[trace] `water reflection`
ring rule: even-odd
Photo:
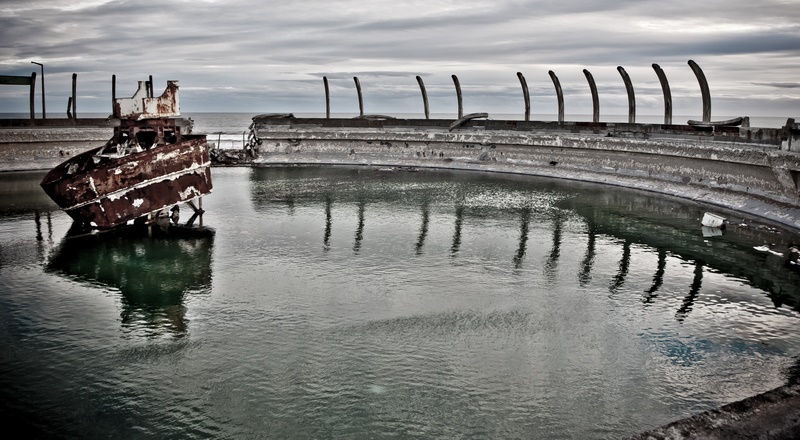
[[[429,199],[425,199],[422,204],[421,208],[422,214],[422,223],[417,241],[415,245],[415,251],[417,255],[421,255],[428,232],[429,221],[430,221]]]
[[[519,239],[519,246],[513,260],[515,269],[520,269],[526,252],[531,215],[531,207],[526,207],[521,210],[520,232]]]
[[[645,291],[646,294],[643,299],[643,303],[649,303],[658,296],[657,292],[663,283],[666,266],[667,254],[664,249],[658,249],[658,257],[657,268],[653,278],[653,282],[651,287]]]
[[[71,279],[120,292],[121,298],[121,318],[123,327],[131,331],[143,330],[149,335],[168,333],[178,337],[187,333],[186,308],[183,303],[186,293],[209,291],[211,284],[211,265],[214,231],[206,228],[192,228],[172,226],[166,234],[157,227],[127,227],[120,230],[94,234],[81,234],[78,229],[73,228],[57,247],[47,263],[46,270],[65,276]]]

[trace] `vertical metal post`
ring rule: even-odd
[[[593,123],[599,123],[599,98],[597,89],[595,81],[592,74],[586,69],[584,69],[583,72],[589,84],[592,97],[593,109]]]
[[[120,115],[117,115],[116,108],[116,74],[112,75],[112,114],[116,117],[120,117]]]
[[[708,84],[705,76],[702,70],[697,63],[689,59],[688,63],[697,78],[701,90],[703,110],[702,122],[711,122],[711,99]]]
[[[353,77],[357,91],[359,107],[360,116],[364,116],[364,108],[362,92],[359,79],[357,77]]]
[[[425,86],[421,77],[417,74],[416,78],[420,88],[422,96],[424,108],[425,119],[430,119],[429,109],[429,105],[428,98]]]
[[[666,76],[664,72],[659,65],[654,63],[652,66],[660,81],[664,97],[664,104],[665,108],[664,119],[664,125],[672,125],[672,102],[671,93],[668,81]]]
[[[558,104],[558,122],[563,124],[564,120],[564,103],[563,92],[559,80],[554,72],[551,70],[548,72],[554,85],[556,91]]]
[[[453,74],[451,76],[455,86],[457,96],[458,114],[458,119],[463,118],[463,105],[461,87],[457,76]]]
[[[30,116],[31,124],[33,124],[35,117],[35,89],[36,73],[32,72],[31,76],[30,85]]]
[[[635,101],[635,96],[633,86],[629,76],[625,70],[622,66],[618,66],[617,69],[621,76],[625,84],[626,89],[628,98],[629,109],[628,114],[628,123],[635,123],[636,106]]]
[[[149,75],[148,84],[148,96],[149,98],[153,98],[154,96],[154,88],[153,79],[152,75]]]
[[[324,76],[323,79],[325,93],[326,113],[326,118],[330,118],[330,94],[328,80],[326,76]]]
[[[46,115],[45,94],[45,86],[44,71],[44,67],[42,63],[35,62],[31,61],[32,64],[40,65],[41,69],[42,95],[42,106],[43,120],[46,119]]]
[[[522,88],[525,107],[525,121],[530,121],[530,112],[531,108],[530,97],[528,86],[525,78],[521,72],[517,72],[517,76],[520,82]]]
[[[72,118],[77,120],[77,73],[73,73],[72,78]]]

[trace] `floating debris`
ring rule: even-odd
[[[720,228],[724,227],[726,219],[723,217],[712,213],[706,212],[703,217],[701,221],[702,226],[713,228]]]

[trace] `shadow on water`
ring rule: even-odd
[[[187,293],[207,292],[211,286],[212,274],[211,270],[212,254],[215,233],[212,229],[196,227],[182,227],[173,225],[165,232],[157,226],[132,226],[101,233],[81,234],[79,228],[73,227],[54,251],[46,265],[46,271],[56,273],[73,280],[118,291],[121,297],[121,312],[122,326],[131,330],[145,329],[148,334],[170,333],[175,336],[184,336],[187,331],[184,298]]]

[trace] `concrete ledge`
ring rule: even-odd
[[[788,385],[764,393],[680,420],[658,428],[629,437],[629,440],[668,440],[691,439],[759,439],[788,440],[800,438],[800,385]]]
[[[489,130],[473,127],[450,132],[446,128],[417,126],[411,127],[322,127],[299,120],[289,125],[285,118],[272,125],[264,123],[256,124],[254,133],[260,142],[254,165],[301,164],[322,164],[423,167],[523,174],[586,181],[634,188],[681,197],[760,217],[785,226],[800,229],[800,154],[777,147],[743,142],[722,142],[709,139],[660,138],[653,135],[648,139],[626,138],[602,134],[550,131]]]

